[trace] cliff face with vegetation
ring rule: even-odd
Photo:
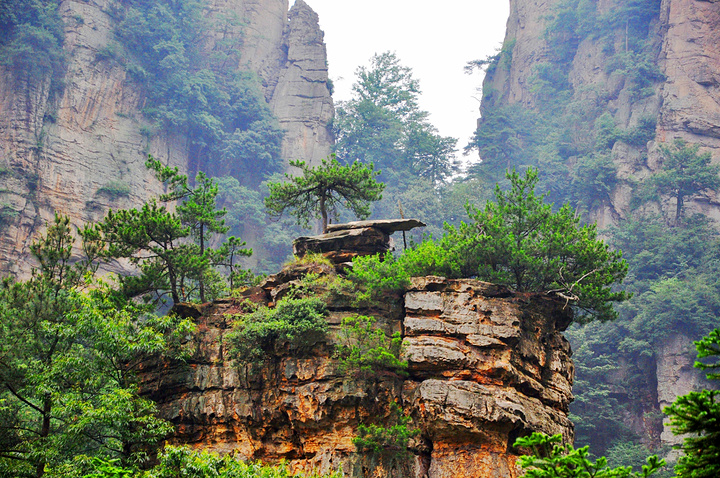
[[[570,151],[565,154],[572,162],[583,142],[593,138],[594,122],[599,115],[597,111],[610,111],[615,127],[627,131],[647,121],[653,123],[645,137],[614,142],[611,158],[617,167],[617,175],[606,200],[591,207],[591,218],[603,226],[612,225],[629,213],[632,182],[650,175],[658,168],[659,155],[658,144],[681,138],[720,158],[720,76],[720,54],[716,48],[720,21],[720,10],[715,2],[696,0],[634,1],[646,12],[636,27],[645,31],[632,32],[633,24],[616,18],[614,26],[599,27],[583,16],[582,4],[593,5],[584,11],[598,17],[621,12],[626,2],[604,0],[584,2],[557,0],[542,2],[512,0],[505,39],[497,64],[488,74],[483,85],[484,97],[483,110],[487,111],[497,104],[508,105],[517,104],[536,109],[548,108],[549,98],[543,98],[544,82],[554,79],[538,65],[553,65],[566,73],[555,78],[558,82],[555,93],[571,92],[575,108],[585,110],[568,139]],[[714,194],[707,193],[693,198],[690,209],[720,219],[720,204]],[[561,16],[566,5],[576,5],[572,18]],[[557,25],[558,31],[553,30],[552,22],[567,22],[566,26]],[[626,16],[633,22],[632,11]]]
[[[241,364],[225,342],[232,323],[248,312],[248,301],[261,304],[278,300],[308,275],[321,278],[336,275],[330,266],[295,265],[268,279],[259,287],[247,291],[242,298],[221,301],[201,307],[180,308],[197,319],[198,331],[190,344],[193,351],[187,363],[148,362],[144,368],[142,389],[158,404],[161,415],[177,426],[173,441],[224,452],[235,451],[243,458],[273,462],[285,459],[294,470],[332,470],[342,467],[349,476],[406,477],[516,477],[514,439],[534,431],[573,437],[572,425],[567,417],[573,374],[569,345],[561,334],[572,318],[561,302],[540,295],[512,293],[504,288],[473,280],[448,280],[435,277],[415,278],[405,294],[388,295],[369,308],[353,307],[342,294],[327,296],[329,334],[304,354],[292,353],[280,342],[262,364]],[[368,375],[341,369],[335,346],[342,342],[342,320],[358,313],[376,316],[378,326],[388,333],[401,332],[403,339],[402,358],[408,362],[407,375],[376,369]],[[361,424],[394,425],[390,404],[396,401],[411,420],[408,428],[420,430],[409,442],[409,456],[389,446],[379,455],[356,453],[352,440]],[[321,286],[313,292],[319,296],[328,291]]]
[[[717,238],[716,222],[720,217],[720,200],[712,188],[698,187],[684,199],[683,215],[676,216],[676,198],[653,188],[653,177],[662,172],[668,155],[662,150],[679,138],[711,155],[711,164],[720,164],[720,54],[717,49],[720,21],[720,3],[696,0],[551,0],[547,1],[511,0],[505,40],[497,55],[476,64],[486,69],[478,133],[469,147],[477,150],[484,163],[477,168],[493,176],[507,167],[537,166],[545,189],[556,204],[568,201],[579,210],[587,221],[595,221],[613,244],[623,249],[631,267],[625,286],[636,294],[616,324],[576,330],[569,338],[579,353],[576,416],[581,445],[591,444],[597,454],[611,453],[612,445],[641,438],[650,448],[677,442],[667,427],[663,428],[661,410],[678,396],[698,387],[702,376],[692,368],[694,350],[691,344],[716,323],[718,305],[699,290],[711,286],[713,273],[702,269]],[[706,237],[701,245],[685,256],[692,237]],[[621,426],[607,424],[618,418]],[[694,257],[683,264],[681,257]]]
[[[143,165],[148,153],[193,175],[197,168],[211,168],[200,162],[191,143],[198,135],[191,130],[153,129],[146,109],[150,103],[148,90],[160,81],[142,84],[116,47],[126,42],[118,36],[119,13],[130,4],[112,0],[66,1],[59,2],[58,12],[63,23],[65,66],[62,74],[22,75],[7,62],[0,65],[0,272],[23,275],[29,272],[28,247],[33,237],[57,211],[69,215],[74,225],[99,219],[108,208],[117,209],[140,205],[161,187]],[[301,0],[288,12],[288,0],[212,0],[202,9],[202,15],[214,28],[204,33],[201,49],[208,58],[214,58],[235,40],[225,64],[214,68],[217,75],[237,69],[256,73],[264,102],[285,132],[281,147],[281,159],[316,161],[328,154],[332,142],[327,127],[333,115],[333,104],[328,90],[325,47],[316,14]]]

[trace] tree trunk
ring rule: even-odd
[[[43,407],[42,422],[41,429],[39,435],[43,439],[48,437],[50,433],[50,421],[52,406],[52,402],[51,398],[47,397],[44,400]],[[40,458],[42,459],[37,463],[36,468],[36,478],[40,478],[44,475],[45,467],[46,463],[44,458]]]
[[[199,285],[200,303],[206,303],[205,296],[205,288],[204,279],[201,274],[199,281]],[[203,259],[205,250],[204,239],[204,224],[200,224],[200,255]]]
[[[675,225],[679,225],[682,212],[682,210],[684,203],[684,199],[682,195],[678,195],[677,197],[676,206],[676,210]]]
[[[323,234],[327,233],[328,223],[328,216],[326,206],[326,200],[325,196],[320,196],[319,201],[319,206],[321,214],[322,220],[322,232]]]

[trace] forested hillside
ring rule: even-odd
[[[540,187],[556,205],[569,201],[587,221],[597,221],[611,244],[622,250],[630,269],[622,287],[635,295],[621,307],[617,321],[572,328],[567,334],[573,345],[577,373],[572,410],[578,445],[592,444],[594,452],[608,455],[613,463],[630,463],[633,458],[647,453],[640,445],[655,451],[677,440],[662,426],[662,408],[687,391],[701,385],[702,375],[691,368],[694,352],[691,343],[718,325],[720,283],[716,189],[720,186],[717,129],[716,50],[713,41],[720,14],[715,4],[680,0],[642,0],[603,2],[588,0],[558,0],[542,6],[523,1],[512,3],[506,39],[495,56],[471,62],[467,68],[486,70],[479,128],[466,150],[483,158],[471,171],[471,177],[499,180],[507,167],[540,169]]]
[[[199,169],[223,178],[224,204],[233,211],[228,222],[256,245],[263,242],[264,231],[256,227],[266,219],[259,213],[261,181],[284,169],[287,161],[299,159],[315,162],[328,155],[331,143],[328,125],[333,115],[323,37],[316,14],[301,0],[288,12],[288,2],[209,1],[153,2],[126,0],[106,0],[99,2],[74,2],[17,0],[2,3],[0,21],[4,35],[0,41],[0,136],[2,143],[0,150],[0,251],[3,271],[26,276],[30,270],[28,246],[56,210],[69,214],[74,224],[98,220],[108,208],[135,207],[160,191],[144,165],[149,152],[166,165],[177,166],[192,178]],[[274,253],[259,250],[254,265]]]
[[[139,356],[178,362],[202,356],[201,366],[217,366],[226,346],[216,341],[217,357],[206,358],[192,321],[158,313],[183,302],[183,314],[197,319],[205,309],[198,305],[227,296],[233,317],[224,316],[217,330],[231,329],[233,355],[293,361],[321,342],[314,358],[328,363],[351,350],[391,379],[385,416],[405,395],[398,391],[409,367],[418,380],[452,377],[483,393],[504,379],[525,405],[508,407],[507,427],[488,456],[514,465],[513,439],[543,428],[571,436],[566,416],[572,377],[566,341],[554,332],[574,322],[565,333],[573,346],[576,376],[570,413],[577,443],[609,457],[611,465],[637,465],[652,451],[665,455],[677,440],[664,422],[663,408],[691,390],[714,387],[693,367],[693,342],[717,327],[720,310],[720,74],[720,3],[691,0],[513,0],[506,39],[495,55],[468,62],[467,71],[485,70],[478,129],[467,145],[441,135],[418,104],[422,86],[394,52],[379,52],[357,70],[351,98],[334,107],[323,38],[315,12],[302,0],[289,9],[287,0],[132,0],[66,1],[12,0],[0,4],[0,270],[8,279],[0,284],[0,427],[0,476],[80,476],[93,470],[117,477],[136,472],[172,428],[141,391]],[[446,276],[448,291],[464,280],[494,281],[488,301],[512,296],[513,306],[539,294],[561,312],[552,327],[553,351],[540,351],[540,339],[520,319],[485,334],[469,334],[455,370],[444,369],[452,353],[438,345],[451,328],[431,329],[440,308],[423,309],[429,330],[412,330],[414,308],[398,305],[413,276]],[[276,276],[257,288],[264,274],[277,272],[290,256],[292,239],[327,226],[356,218],[350,212],[378,219],[414,217],[427,223],[425,230],[396,236],[396,255],[357,258],[351,271],[324,258],[294,259],[295,277]],[[366,349],[341,348],[328,337],[325,300],[344,314],[363,307],[396,307],[388,330],[337,319],[334,328],[368,341]],[[397,419],[401,436],[387,446],[418,457],[413,469],[430,471],[432,459],[454,457],[454,449],[434,450],[429,435],[411,443],[410,421],[424,419],[417,410]],[[521,335],[532,338],[520,364],[500,358],[482,375],[476,354],[493,354],[499,345],[512,352]],[[199,461],[202,469],[239,466],[215,457],[170,448],[162,460]],[[526,426],[522,407],[549,406],[559,429],[543,419]],[[425,340],[429,349],[405,351],[416,363],[402,361],[400,328],[409,344]],[[231,386],[252,391],[259,371],[244,363],[245,382]],[[335,386],[369,379],[364,368],[355,375],[332,375]],[[713,392],[703,392],[674,407],[676,417],[696,400],[713,402]],[[717,335],[698,343],[699,352],[714,356]],[[466,172],[456,154],[459,147],[474,161]],[[542,374],[524,362],[543,355]],[[292,449],[272,456],[297,458],[306,452]],[[345,188],[345,206],[333,194]],[[120,273],[105,280],[97,271]],[[298,221],[281,216],[290,208]]]

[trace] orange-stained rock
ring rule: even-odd
[[[223,452],[235,451],[243,458],[275,462],[285,459],[294,471],[345,469],[347,476],[379,477],[474,478],[516,477],[514,439],[534,431],[560,433],[571,440],[574,431],[567,415],[573,371],[568,344],[560,334],[571,318],[561,303],[542,296],[511,293],[507,289],[474,280],[415,279],[405,296],[388,297],[380,307],[354,311],[346,304],[329,302],[331,331],[326,343],[318,343],[309,356],[295,357],[281,351],[258,368],[234,366],[222,339],[232,325],[231,313],[241,313],[233,300],[206,305],[206,315],[197,319],[199,331],[194,340],[195,354],[187,364],[145,363],[143,379],[143,392],[158,402],[161,414],[178,427],[172,441]],[[407,378],[381,371],[376,380],[365,381],[340,374],[332,350],[340,319],[354,312],[375,315],[386,331],[403,330],[405,359],[410,363]],[[422,434],[411,441],[411,457],[406,460],[357,456],[352,440],[360,423],[386,423],[391,401],[397,401]],[[266,281],[267,297],[274,296],[285,280],[296,282],[302,270],[313,271],[312,267],[293,266]]]

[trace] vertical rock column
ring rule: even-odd
[[[311,164],[316,164],[329,155],[333,141],[329,126],[334,114],[334,108],[328,87],[328,70],[326,49],[319,23],[318,15],[302,0],[297,0],[288,15],[288,22],[284,36],[285,57],[281,59],[282,65],[269,101],[273,112],[286,132],[282,148],[282,157],[287,161],[301,159]]]

